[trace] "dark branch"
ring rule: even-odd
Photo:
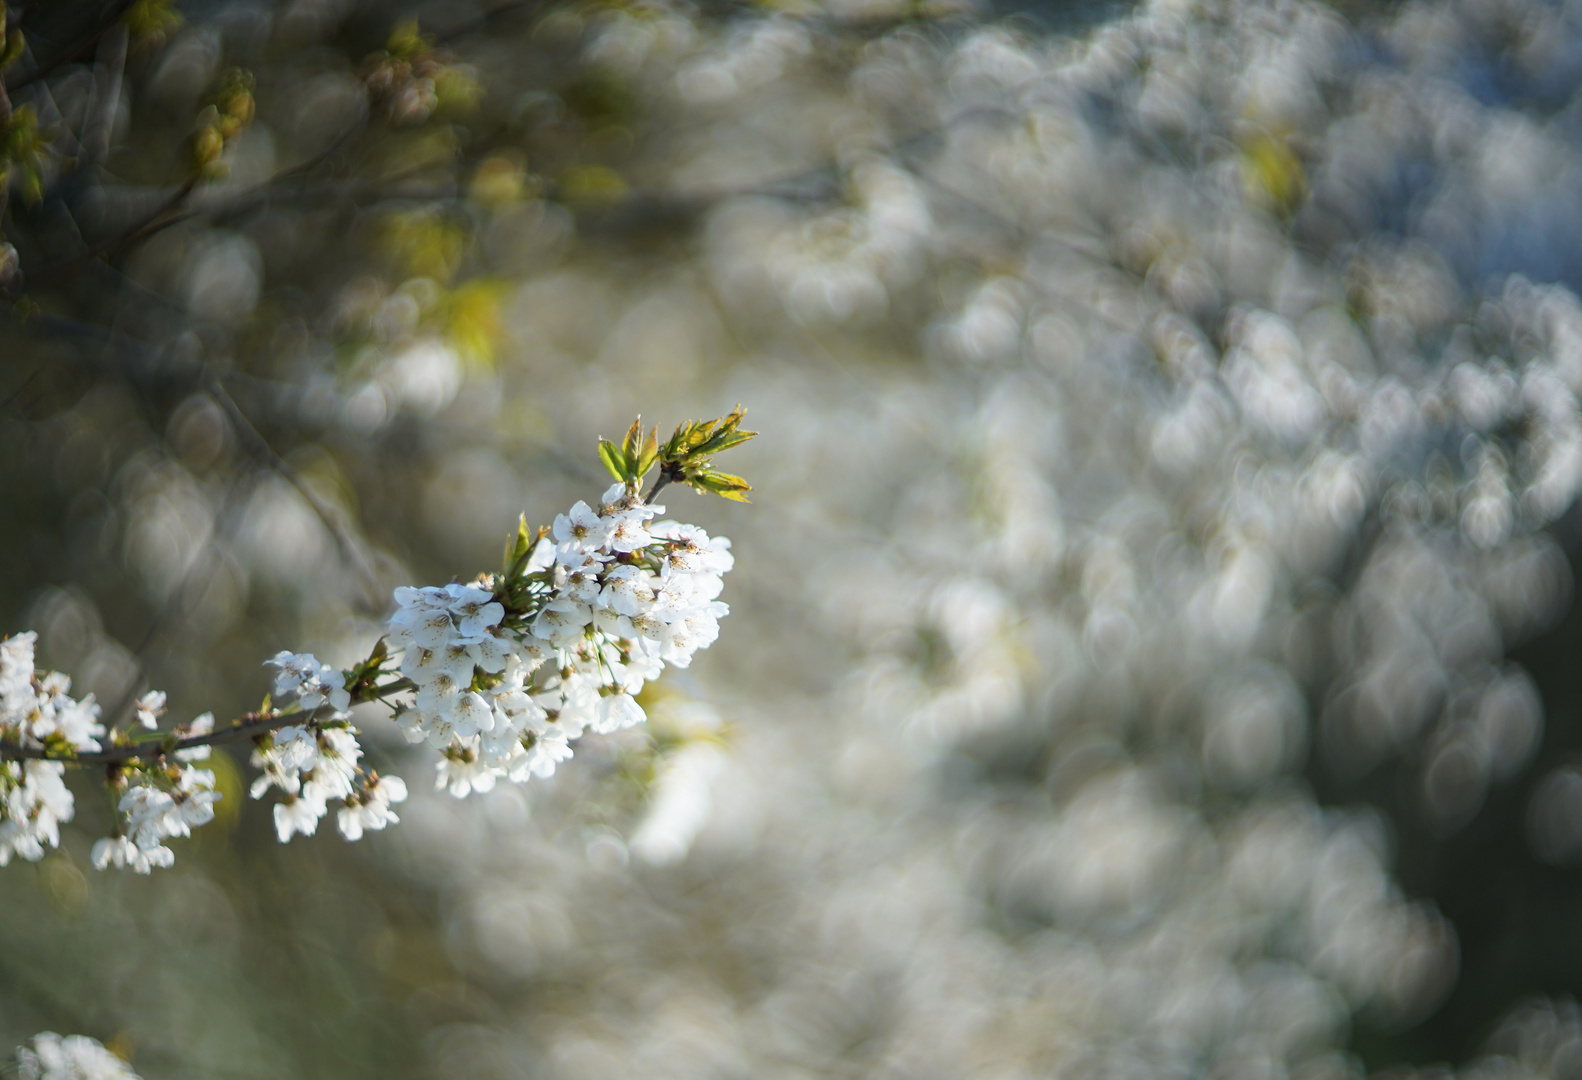
[[[98,752],[79,752],[67,755],[42,747],[35,747],[0,741],[0,760],[50,760],[87,765],[109,765],[136,759],[156,758],[171,752],[241,740],[296,723],[304,723],[314,718],[314,713],[295,712],[287,713],[272,710],[266,713],[248,713],[233,721],[230,725],[207,734],[190,736],[176,741],[172,747],[163,741],[112,747]]]

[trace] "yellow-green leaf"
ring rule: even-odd
[[[616,480],[624,482],[627,478],[626,474],[624,456],[618,446],[609,440],[600,439],[599,452],[601,461]]]
[[[634,470],[641,451],[642,426],[640,415],[629,428],[623,441],[622,449],[626,462],[629,475]]]
[[[698,489],[712,492],[735,501],[748,502],[746,495],[752,488],[742,477],[706,469],[699,471],[688,479]]]
[[[636,475],[638,479],[646,476],[658,459],[659,453],[657,438],[657,426],[648,431],[637,458]]]

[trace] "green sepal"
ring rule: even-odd
[[[508,549],[509,560],[505,569],[505,588],[509,589],[511,584],[524,573],[534,551],[549,531],[548,526],[540,526],[536,531],[530,530],[526,523],[524,513],[519,520],[519,527],[515,537]]]
[[[371,650],[367,658],[351,668],[342,672],[342,687],[356,694],[364,685],[369,684],[379,674],[383,664],[389,656],[387,638],[382,636]]]
[[[508,577],[513,576],[518,563],[529,553],[534,543],[533,535],[526,522],[525,512],[519,516],[518,526],[513,535],[507,537],[503,558],[502,567]]]
[[[43,739],[44,748],[53,759],[70,759],[77,757],[77,749],[66,737],[62,732],[56,731]]]

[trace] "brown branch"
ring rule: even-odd
[[[651,504],[660,491],[669,483],[685,480],[685,473],[683,469],[670,467],[669,463],[661,463],[659,474],[653,486],[643,499],[644,504]]]
[[[315,713],[292,712],[288,714],[272,710],[266,713],[253,712],[245,714],[226,727],[207,734],[190,736],[176,741],[172,748],[163,741],[111,747],[102,751],[65,754],[45,748],[0,741],[0,760],[51,760],[88,766],[116,764],[134,759],[159,757],[172,752],[239,740],[268,732],[290,724],[307,722],[314,718]]]
[[[326,703],[312,710],[249,712],[234,720],[227,726],[205,734],[191,735],[171,743],[167,739],[112,747],[100,751],[64,753],[40,746],[31,746],[0,740],[0,760],[49,760],[85,766],[110,765],[140,758],[155,758],[185,750],[248,739],[293,724],[308,724],[320,719],[331,708]],[[383,701],[386,695],[416,689],[409,679],[403,677],[384,685],[361,683],[352,692],[351,705]]]
[[[196,189],[200,179],[196,174],[190,177],[159,207],[114,238],[99,243],[71,257],[34,269],[32,273],[40,276],[75,266],[91,259],[95,259],[195,218],[206,217],[223,219],[226,215],[267,202],[274,187],[310,172],[339,152],[364,126],[367,117],[360,117],[346,129],[324,150],[303,162],[279,172],[217,209],[180,209]],[[4,87],[0,85],[0,98],[4,98]]]

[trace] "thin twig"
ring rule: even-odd
[[[671,475],[670,471],[661,467],[661,471],[654,485],[643,499],[645,504],[651,504],[659,492],[664,487],[674,479],[678,478]]]
[[[68,268],[109,253],[131,243],[146,239],[168,228],[205,215],[219,218],[267,200],[270,191],[273,187],[308,173],[332,157],[364,127],[367,116],[363,114],[336,137],[327,148],[305,161],[280,171],[221,207],[213,210],[196,209],[174,214],[196,189],[199,179],[196,175],[188,178],[167,200],[118,236],[88,248],[72,257],[32,270],[34,275],[42,275]]]
[[[211,367],[205,365],[203,379],[205,387],[227,414],[254,455],[288,481],[308,503],[314,512],[330,531],[342,556],[362,580],[365,604],[370,607],[378,603],[378,577],[360,545],[345,526],[342,520],[273,448],[242,411]]]
[[[196,187],[197,176],[189,178],[167,199],[154,210],[118,236],[90,247],[68,258],[29,270],[31,274],[41,277],[74,267],[107,254],[125,245],[148,237],[191,215],[175,214],[161,221],[168,214],[180,207]]]

